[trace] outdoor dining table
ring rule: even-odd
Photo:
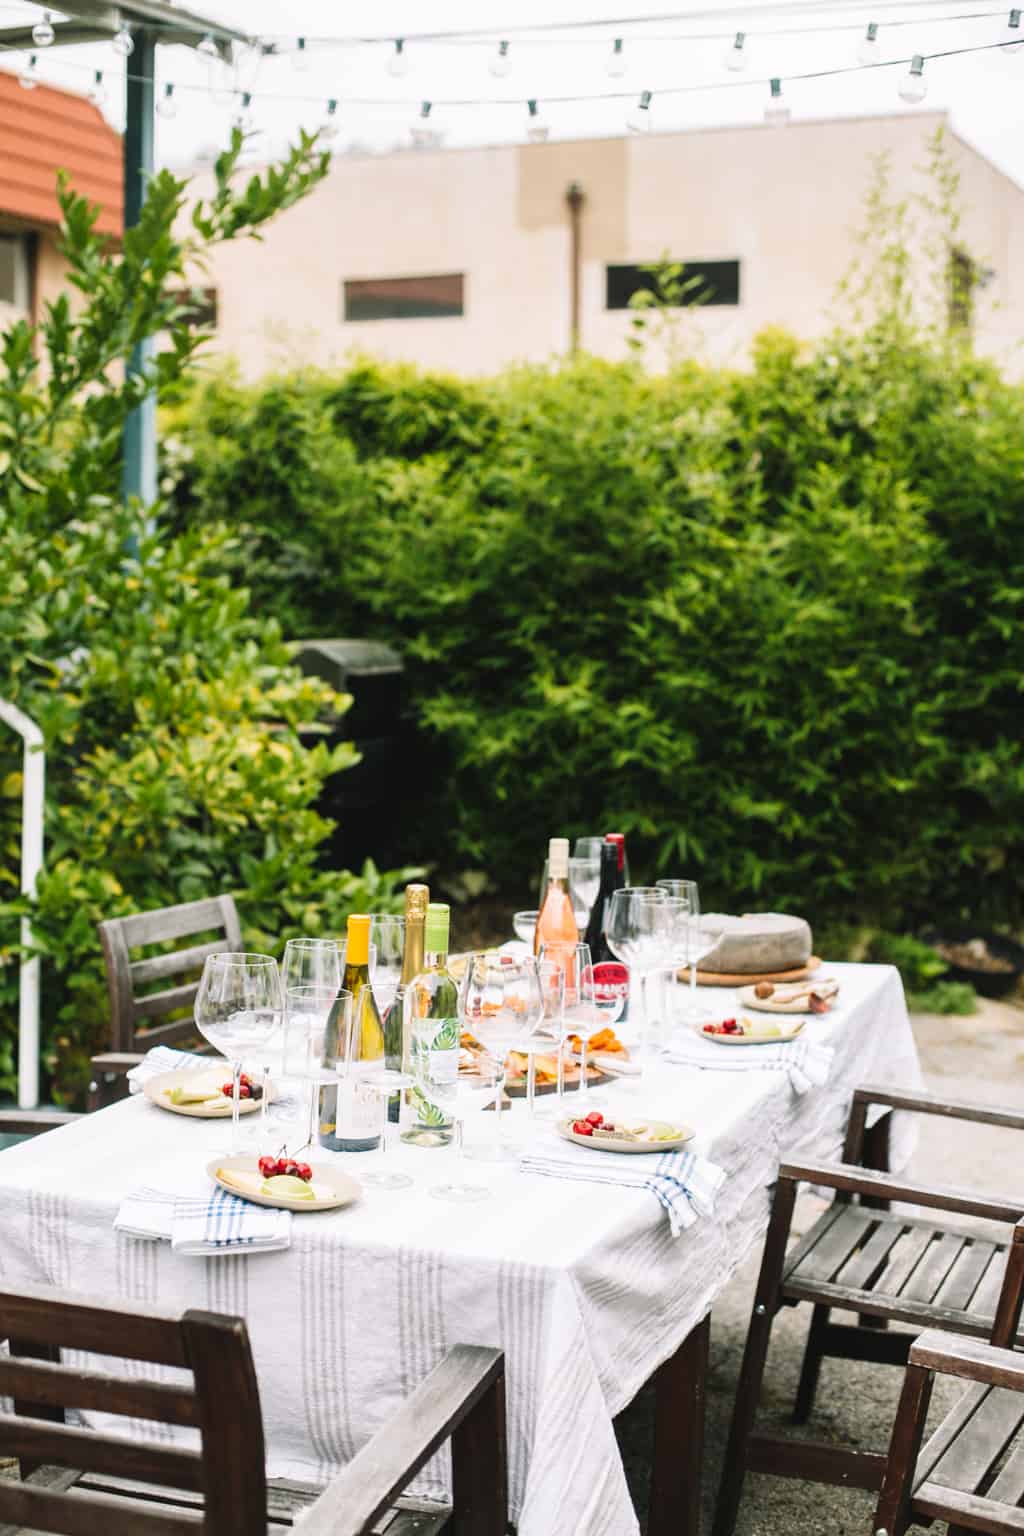
[[[263,1402],[270,1474],[321,1484],[383,1424],[450,1345],[461,1342],[501,1346],[507,1362],[510,1503],[520,1536],[625,1536],[638,1530],[612,1423],[649,1378],[656,1376],[658,1424],[650,1519],[651,1535],[696,1528],[708,1318],[716,1297],[766,1228],[770,1191],[780,1158],[838,1158],[852,1088],[862,1080],[920,1087],[920,1070],[898,971],[884,966],[837,964],[826,968],[841,984],[838,1005],[827,1017],[809,1019],[804,1035],[825,1037],[834,1052],[827,1082],[798,1095],[786,1070],[759,1065],[761,1053],[722,1051],[722,1069],[660,1065],[642,1104],[696,1127],[699,1150],[727,1173],[713,1210],[674,1238],[659,1200],[646,1190],[523,1173],[513,1164],[474,1163],[472,1173],[490,1185],[491,1199],[461,1206],[428,1197],[453,1152],[401,1146],[388,1154],[415,1182],[403,1191],[368,1190],[346,1210],[294,1217],[288,1250],[248,1256],[185,1257],[163,1244],[115,1234],[112,1224],[121,1199],[137,1186],[198,1169],[228,1145],[228,1125],[167,1115],[140,1094],[0,1154],[0,1284],[41,1284],[98,1295],[112,1304],[144,1303],[242,1314],[248,1321]],[[450,1496],[446,1461],[439,1456],[422,1473],[414,1492],[429,1500]],[[641,1104],[623,1084],[608,1087],[608,1105],[627,1114]],[[906,1161],[909,1143],[898,1125],[893,1138],[893,1166]],[[702,995],[729,1012],[736,997],[724,991]],[[359,1154],[347,1154],[342,1164],[358,1178]],[[132,1423],[134,1436],[156,1432]]]

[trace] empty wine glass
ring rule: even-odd
[[[385,1100],[385,1111],[381,1131],[377,1162],[366,1168],[360,1165],[359,1177],[363,1183],[387,1190],[396,1190],[409,1187],[415,1182],[412,1178],[395,1167],[392,1154],[395,1136],[391,1133],[389,1107],[391,1098],[403,1089],[413,1086],[416,1080],[413,1075],[383,1068],[374,1071],[362,1079],[363,1087],[368,1091],[377,1094]]]
[[[600,864],[600,852],[605,840],[603,836],[586,836],[575,839],[572,856],[579,858],[593,860]]]
[[[689,969],[689,997],[688,1016],[692,1022],[712,1015],[698,1003],[697,976],[700,960],[715,949],[720,941],[720,935],[709,930],[702,924],[698,884],[694,881],[682,879],[666,879],[657,881],[659,888],[664,889],[671,903],[680,902],[685,905],[685,952],[681,954],[674,953],[670,958],[680,965],[685,964]]]
[[[546,958],[542,955],[537,958],[537,970],[542,999],[542,1016],[535,1033],[519,1043],[519,1049],[527,1055],[527,1110],[531,1119],[536,1118],[536,1061],[538,1053],[550,1053],[553,1045],[558,1055],[558,1077],[565,1075],[561,1058],[564,1029],[563,1024],[566,966],[561,959]]]
[[[301,986],[332,987],[336,990],[341,986],[343,965],[340,945],[334,938],[302,938],[289,940],[286,944],[281,969],[282,984],[285,990]]]
[[[606,1026],[607,1018],[596,1002],[594,974],[589,944],[579,943],[567,952],[554,955],[552,946],[545,946],[540,958],[546,965],[555,957],[562,977],[560,1018],[558,1022],[559,1047],[556,1092],[556,1111],[560,1116],[564,1109],[566,1045],[573,1034],[581,1039],[579,1088],[576,1092],[584,1098],[589,1095],[588,1072],[588,1046],[590,1036]]]
[[[569,890],[578,929],[581,934],[585,932],[593,905],[597,898],[600,885],[600,860],[589,857],[574,857],[569,859]]]
[[[431,1188],[433,1197],[457,1203],[472,1203],[491,1198],[489,1186],[469,1178],[465,1161],[477,1151],[467,1152],[465,1145],[465,1123],[468,1118],[491,1107],[500,1100],[505,1068],[487,1053],[474,1054],[473,1062],[460,1068],[451,1094],[445,1103],[452,1113],[454,1130],[453,1153],[449,1154],[458,1160],[458,1170]]]
[[[375,963],[372,968],[372,989],[382,1018],[393,1001],[400,981],[403,961],[405,933],[405,921],[403,916],[392,914],[373,914],[371,918],[370,941],[376,952]]]
[[[495,1118],[495,1138],[490,1148],[472,1148],[466,1155],[497,1161],[510,1156],[501,1144],[501,1116],[506,1057],[510,1051],[529,1041],[543,1016],[544,1007],[537,961],[533,956],[518,959],[509,955],[477,952],[467,958],[459,995],[459,1016],[462,1029],[473,1036],[497,1065],[494,1086]]]
[[[248,1056],[261,1053],[282,1023],[283,997],[277,962],[272,957],[261,954],[230,952],[207,956],[194,1005],[195,1024],[207,1041],[229,1061],[233,1072],[231,1153],[239,1151],[239,1129],[240,1079],[243,1061]]]
[[[646,972],[664,963],[669,924],[665,893],[656,888],[626,887],[613,893],[608,909],[606,939],[615,957],[629,968],[631,1020],[643,1031],[643,1005],[642,978]],[[640,983],[635,987],[631,984],[635,975]]]
[[[284,1101],[280,1112],[275,1102],[270,1121],[270,1131],[280,1130],[288,1138],[292,1116],[287,1111],[295,1090],[301,1101],[303,1118],[302,1141],[297,1150],[316,1144],[319,1076],[324,1053],[325,1034],[330,1013],[337,1005],[350,1012],[352,1004],[351,994],[334,984],[285,987],[284,1024],[282,1034],[281,1072]]]
[[[539,910],[525,910],[514,913],[513,928],[518,939],[533,948],[536,925],[539,915]]]

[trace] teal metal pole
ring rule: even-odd
[[[143,28],[133,32],[135,47],[128,61],[128,77],[126,85],[126,119],[124,139],[124,222],[126,230],[137,223],[148,189],[148,181],[154,169],[156,38],[154,31]],[[156,399],[151,395],[126,420],[123,439],[122,491],[125,501],[135,496],[148,506],[157,499],[157,458]],[[128,365],[129,373],[139,373],[147,367],[155,349],[154,339],[148,339],[135,347]]]

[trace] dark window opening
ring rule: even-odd
[[[464,315],[464,275],[457,274],[381,279],[347,280],[343,282],[343,319],[347,321],[455,317]]]
[[[693,305],[739,305],[740,265],[739,260],[682,262],[681,282],[685,289],[681,308]],[[606,307],[610,310],[624,310],[629,308],[632,295],[643,290],[657,295],[659,291],[657,273],[636,264],[607,265]]]
[[[175,301],[187,311],[186,322],[190,328],[199,328],[216,329],[218,321],[218,290],[214,288],[197,288],[181,290],[174,294]]]

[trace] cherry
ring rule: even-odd
[[[247,1099],[252,1097],[252,1090],[250,1086],[246,1084],[241,1084],[239,1090],[239,1095],[240,1099]]]
[[[261,1156],[258,1162],[259,1171],[264,1178],[268,1178],[274,1175],[276,1168],[276,1159],[270,1156]]]
[[[593,1125],[587,1120],[578,1120],[573,1123],[572,1129],[575,1134],[585,1136],[592,1136],[594,1131]]]
[[[296,1176],[303,1180],[308,1182],[312,1180],[312,1170],[309,1164],[303,1163],[296,1163],[295,1168],[295,1172]]]
[[[603,1123],[603,1113],[596,1111],[592,1111],[585,1117],[587,1122],[594,1127],[600,1127]]]
[[[713,1034],[717,1032],[716,1027],[713,1023],[709,1023],[702,1027],[704,1032]]]
[[[232,1083],[227,1083],[222,1086],[222,1094],[227,1097],[231,1097],[233,1093],[233,1087]]]

